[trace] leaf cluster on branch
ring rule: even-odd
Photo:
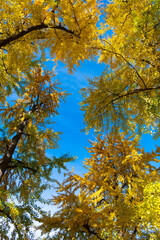
[[[155,136],[159,137],[160,122],[159,124],[160,100],[159,96],[160,90],[160,71],[159,44],[160,26],[159,1],[125,1],[120,1],[116,0],[109,4],[107,6],[104,10],[106,12],[105,23],[104,32],[100,40],[99,45],[95,46],[100,52],[100,56],[99,61],[106,64],[106,69],[101,76],[89,80],[89,87],[82,90],[83,99],[82,106],[82,110],[85,111],[85,115],[86,129],[95,128],[98,130],[109,129],[112,124],[116,130],[118,126],[124,131],[133,131],[137,128],[139,133],[143,133],[144,129],[149,132],[155,132]],[[106,36],[108,30],[112,30],[112,36]]]

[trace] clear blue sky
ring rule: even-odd
[[[74,163],[69,164],[69,166],[75,165],[74,166],[76,173],[82,174],[80,173],[84,171],[82,160],[90,155],[87,152],[86,147],[90,147],[89,139],[95,139],[93,135],[93,131],[88,135],[81,131],[85,127],[83,121],[83,113],[80,109],[81,96],[79,92],[81,88],[87,87],[88,83],[87,79],[95,77],[100,75],[104,68],[104,65],[91,61],[85,61],[81,66],[75,70],[71,76],[61,63],[57,68],[56,73],[57,71],[57,77],[61,84],[62,89],[66,91],[72,95],[67,96],[66,102],[60,103],[59,111],[60,115],[55,118],[56,122],[54,128],[58,131],[63,131],[62,137],[61,135],[60,148],[54,152],[59,155],[69,153],[78,158]]]

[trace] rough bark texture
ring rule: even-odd
[[[11,143],[8,147],[4,155],[0,161],[0,183],[5,172],[9,167],[10,162],[11,164],[12,157],[19,141],[27,124],[28,121],[27,117],[19,126],[17,132],[17,133],[12,139]]]

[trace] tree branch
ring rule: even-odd
[[[98,233],[90,229],[89,225],[87,224],[89,223],[83,225],[83,226],[87,231],[88,233],[94,235],[99,239],[102,240],[106,240],[104,239],[98,236],[100,235],[96,234]],[[107,237],[106,239],[108,239]]]
[[[20,139],[24,132],[24,130],[26,127],[27,126],[30,114],[34,113],[37,109],[37,105],[35,103],[30,110],[28,115],[20,124],[18,128],[17,129],[17,134],[13,137],[11,142],[8,146],[8,148],[5,153],[1,160],[0,161],[0,183],[1,181],[3,176],[8,167],[12,160],[12,157],[14,153],[18,143]]]
[[[93,47],[93,49],[101,50],[111,53],[120,57],[133,69],[139,78],[142,82],[145,88],[147,88],[147,87],[143,79],[138,72],[134,65],[131,64],[121,53],[117,53],[112,45],[107,41],[106,41],[112,48],[114,51],[109,50],[104,48],[101,48]]]
[[[132,68],[133,68],[138,77],[140,78],[142,82],[145,87],[146,89],[147,87],[143,79],[140,75],[137,70],[134,66],[135,65],[133,65],[122,55],[118,53],[114,53],[117,55],[121,56],[126,63]]]
[[[14,169],[20,167],[33,171],[35,174],[37,172],[38,168],[38,167],[35,169],[29,166],[28,166],[24,163],[22,161],[16,160],[17,161],[13,164],[15,165],[10,165],[6,168],[9,169]]]
[[[64,27],[60,24],[56,26],[51,27],[42,22],[41,24],[27,28],[26,30],[22,30],[22,31],[7,38],[2,40],[0,40],[0,48],[4,47],[9,44],[16,40],[17,40],[22,37],[34,31],[39,30],[52,28],[54,29],[58,29],[68,33],[74,35],[78,37],[79,36],[75,34],[74,31],[68,29]]]
[[[112,103],[113,103],[117,100],[121,99],[121,98],[129,96],[140,92],[149,91],[156,90],[160,89],[160,86],[153,88],[138,89],[136,89],[130,92],[128,92],[125,94],[123,94],[115,98],[108,103],[104,106],[103,106],[98,109],[102,109],[105,108]]]
[[[0,208],[0,213],[1,213],[7,217],[13,224],[14,225],[17,232],[20,238],[24,237],[21,235],[23,234],[21,234],[19,229],[17,225],[13,219],[10,214],[5,211],[1,209]]]
[[[23,133],[23,131],[25,128],[28,122],[28,118],[26,118],[19,126],[17,130],[17,134],[13,137],[11,142],[10,145],[9,145],[7,150],[0,162],[0,182],[2,178],[12,159],[12,157],[19,141]]]

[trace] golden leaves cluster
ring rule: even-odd
[[[153,200],[158,205],[160,200],[157,193],[149,197],[149,192],[153,188],[156,192],[160,191],[158,183],[160,179],[159,171],[150,162],[158,162],[159,151],[148,153],[139,147],[139,141],[138,137],[134,137],[126,138],[124,134],[117,136],[110,134],[106,139],[99,136],[95,142],[92,142],[92,147],[88,149],[91,155],[84,163],[88,171],[82,177],[73,173],[69,173],[67,178],[62,184],[58,183],[58,196],[54,196],[53,202],[60,207],[59,211],[49,218],[51,229],[57,229],[57,220],[61,236],[67,231],[68,235],[68,239],[84,232],[89,239],[105,239],[106,236],[110,239],[129,239],[130,237],[143,236],[144,228],[151,235],[154,228],[153,235],[158,236],[159,221],[158,216],[158,209],[155,209],[156,213],[156,220],[152,220],[152,214]],[[42,220],[44,232],[49,230],[45,222],[47,218]],[[148,210],[148,216],[144,213]]]
[[[36,64],[37,59],[41,55],[43,60],[45,57],[45,49],[48,48],[51,56],[55,61],[59,60],[66,63],[66,64],[70,70],[81,61],[80,60],[88,59],[96,52],[90,49],[91,42],[93,42],[97,37],[97,29],[96,25],[99,15],[99,10],[95,0],[90,0],[84,1],[80,0],[76,1],[72,0],[52,1],[26,1],[13,0],[9,1],[1,1],[0,32],[1,36],[0,47],[1,62],[0,60],[1,77],[4,90],[9,83],[12,87],[23,75],[22,73],[30,72],[31,68]]]
[[[124,131],[130,131],[134,132],[137,127],[139,134],[144,131],[155,132],[157,137],[159,136],[160,123],[159,122],[159,106],[160,108],[159,95],[160,88],[159,81],[160,75],[159,71],[160,67],[159,62],[159,36],[160,32],[159,23],[159,1],[146,0],[140,1],[122,1],[114,0],[104,8],[106,15],[101,37],[95,48],[99,49],[100,53],[99,61],[105,64],[106,68],[100,77],[89,80],[89,86],[82,91],[83,97],[82,108],[85,112],[86,129],[95,128],[98,130],[105,128],[109,129],[112,124],[116,129],[120,127]]]

